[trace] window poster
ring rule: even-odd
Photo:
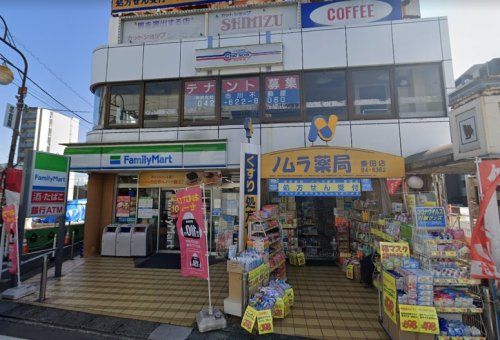
[[[215,80],[200,80],[198,81],[186,81],[184,84],[184,112],[188,114],[194,114],[203,112],[212,112],[215,108],[216,82]]]
[[[270,76],[265,78],[266,108],[268,109],[275,110],[296,109],[300,107],[299,77],[299,75],[287,75],[283,76]]]
[[[116,205],[116,217],[128,217],[130,216],[131,198],[130,196],[117,196]]]
[[[250,78],[245,78],[223,79],[222,82],[222,106],[230,108],[232,110],[254,110],[259,103],[259,77],[252,77]]]

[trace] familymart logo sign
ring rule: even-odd
[[[135,154],[109,155],[109,162],[110,166],[125,167],[135,168],[139,167],[143,168],[144,167],[161,167],[163,168],[168,167],[172,167],[180,165],[181,161],[181,157],[177,156],[176,153],[159,153],[143,154],[139,154],[133,153]]]

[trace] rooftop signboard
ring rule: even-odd
[[[121,13],[134,12],[144,11],[149,10],[154,11],[152,10],[171,8],[192,6],[209,4],[221,2],[225,2],[227,0],[139,0],[141,1],[133,0],[112,0],[112,8],[111,12],[113,16]]]
[[[301,8],[302,28],[306,28],[326,26],[343,26],[355,24],[361,24],[382,21],[398,20],[402,19],[402,8],[400,0],[355,0],[351,1],[335,0],[333,1],[309,3],[301,4]]]

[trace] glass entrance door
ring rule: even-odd
[[[175,203],[175,191],[170,189],[162,189],[160,191],[159,229],[158,236],[158,250],[166,252],[178,252],[180,249],[176,228],[177,217],[177,206]],[[213,232],[213,224],[211,218],[211,192],[208,188],[205,192],[206,218],[206,225],[208,232],[208,248],[209,252],[215,251],[215,247],[213,247],[213,243],[215,243]]]
[[[180,251],[178,237],[176,231],[177,214],[175,200],[175,191],[167,189],[160,189],[160,215],[158,249],[161,251]]]

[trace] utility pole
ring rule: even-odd
[[[14,158],[17,146],[22,112],[24,107],[24,99],[27,93],[26,83],[28,68],[28,63],[26,58],[21,51],[7,40],[9,29],[4,19],[0,14],[0,19],[4,26],[4,33],[0,40],[6,45],[21,56],[24,64],[24,68],[21,72],[22,76],[21,85],[18,89],[17,102],[16,106],[17,110],[17,113],[13,130],[7,166],[5,170],[6,171],[14,166]],[[2,195],[0,209],[5,205],[5,186],[6,174],[3,177]],[[19,70],[20,69],[9,61],[4,58],[4,62]],[[20,240],[21,247],[18,249],[22,249],[22,236]]]
[[[17,113],[13,130],[7,166],[4,174],[2,177],[3,182],[2,189],[2,195],[0,205],[0,220],[1,218],[1,211],[5,203],[5,197],[6,181],[8,170],[14,167],[14,158],[17,146],[22,112],[24,107],[24,99],[27,93],[26,83],[28,68],[28,63],[26,57],[13,43],[8,41],[9,31],[7,24],[3,17],[0,14],[0,19],[4,26],[4,31],[3,35],[0,39],[6,46],[21,56],[25,67],[21,70],[11,62],[5,58],[3,58],[5,63],[10,65],[16,69],[19,70],[22,76],[21,85],[18,89],[17,102]],[[22,248],[24,233],[24,228],[18,228],[17,238],[18,236],[18,245],[17,250],[23,249]],[[11,276],[11,284],[14,285],[15,280],[15,276]],[[21,256],[21,252],[18,251],[18,260]],[[24,226],[24,221],[22,221],[22,225]],[[20,265],[18,270],[21,270]]]

